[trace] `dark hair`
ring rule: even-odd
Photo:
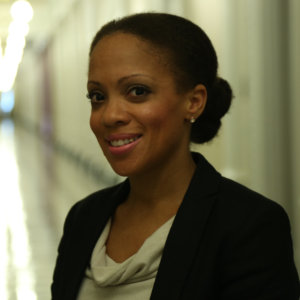
[[[191,141],[197,143],[204,143],[210,141],[217,133],[221,125],[221,119],[230,108],[232,97],[232,91],[229,84],[223,79],[217,76],[218,63],[216,53],[210,40],[202,29],[190,21],[181,17],[164,13],[140,13],[109,22],[100,29],[92,42],[90,50],[90,55],[96,45],[103,37],[116,32],[121,32],[133,34],[157,47],[166,51],[170,59],[170,64],[176,78],[178,87],[182,90],[188,90],[201,83],[206,86],[208,97],[206,106],[203,112],[192,125],[191,134]]]

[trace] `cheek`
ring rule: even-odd
[[[90,119],[90,127],[95,136],[97,140],[99,145],[103,152],[105,151],[104,147],[105,143],[104,139],[101,137],[103,137],[103,133],[101,129],[99,118],[93,114],[91,114]]]
[[[175,130],[176,132],[182,124],[180,123],[184,124],[184,118],[183,114],[181,110],[178,106],[171,105],[166,105],[162,106],[157,104],[157,107],[153,107],[145,112],[143,115],[142,121],[145,125],[150,127],[163,133],[164,130],[171,131]]]
[[[98,118],[94,115],[96,114],[91,113],[90,119],[89,124],[90,122],[90,127],[93,133],[97,136],[97,135],[99,132],[99,123],[100,125]]]
[[[165,123],[167,124],[170,113],[170,108],[166,107],[162,107],[161,105],[157,105],[155,106],[147,107],[143,109],[142,113],[139,114],[141,118],[141,122],[147,127],[148,126],[152,128],[159,128],[163,127]]]
[[[150,112],[144,115],[143,121],[142,121],[152,144],[153,152],[157,146],[160,150],[162,145],[169,146],[173,147],[181,137],[184,134],[180,127],[180,120],[177,112],[176,112],[171,109],[165,109],[158,109]]]

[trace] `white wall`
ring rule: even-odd
[[[295,239],[295,250],[298,266],[298,270],[300,270],[300,155],[300,135],[299,131],[300,127],[300,83],[300,55],[299,57],[300,49],[300,36],[299,32],[300,24],[300,1],[296,0],[291,0],[289,9],[290,19],[289,27],[290,25],[289,42],[289,55],[290,59],[289,66],[290,70],[289,79],[289,89],[290,93],[289,112],[288,124],[290,125],[290,132],[288,132],[290,139],[290,163],[291,169],[289,170],[290,174],[290,185],[292,193],[291,198],[292,210],[290,214],[293,222],[293,228]]]

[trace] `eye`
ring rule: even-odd
[[[132,96],[136,97],[147,96],[150,92],[150,91],[147,87],[141,86],[135,86],[129,89],[129,94]]]
[[[91,103],[99,103],[103,102],[104,98],[104,97],[103,93],[102,93],[98,91],[92,91],[88,93],[87,93],[86,97],[90,100]]]

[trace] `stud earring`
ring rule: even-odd
[[[192,116],[190,120],[190,123],[193,123],[191,124],[195,123],[196,119]]]

